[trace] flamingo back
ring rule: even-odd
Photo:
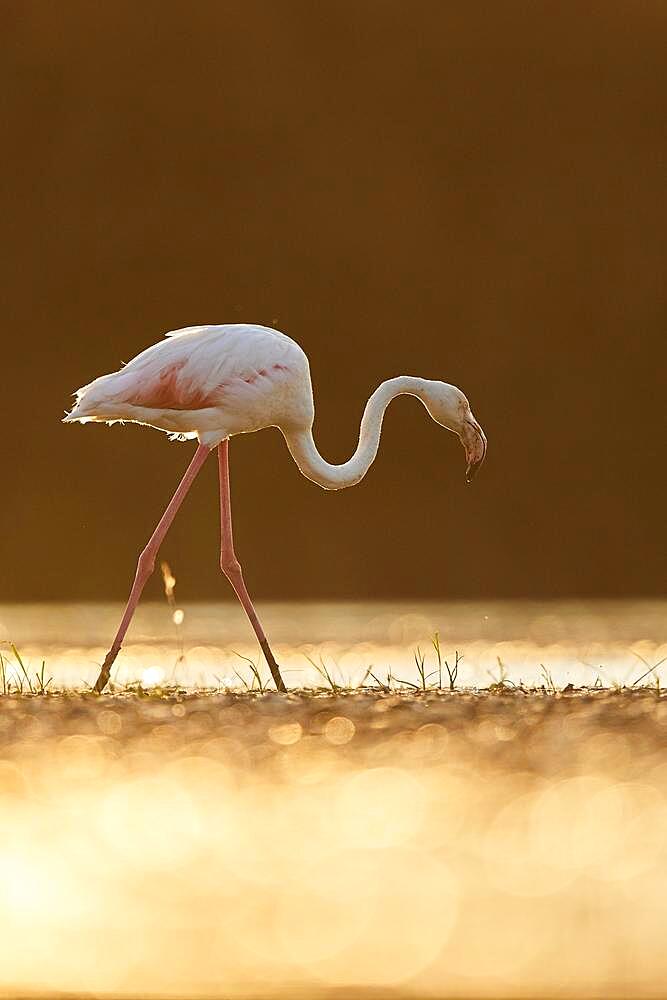
[[[163,340],[143,351],[118,371],[99,378],[76,392],[76,405],[65,420],[91,420],[96,421],[133,420],[189,437],[220,428],[234,434],[276,424],[313,424],[312,393],[307,356],[292,339],[270,328],[246,324],[192,327],[169,332]]]

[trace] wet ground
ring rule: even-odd
[[[118,995],[313,996],[340,990],[349,996],[529,997],[662,996],[667,973],[664,936],[667,908],[667,702],[659,689],[528,691],[507,682],[484,692],[409,692],[295,693],[288,696],[147,691],[112,695],[0,696],[0,988],[9,993],[76,991]]]

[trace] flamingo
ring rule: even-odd
[[[368,399],[361,422],[358,444],[354,455],[342,465],[331,465],[320,456],[313,438],[314,406],[308,358],[296,341],[273,328],[248,324],[195,326],[168,332],[162,340],[142,352],[117,371],[97,378],[75,392],[75,405],[62,422],[134,422],[165,431],[175,440],[197,439],[196,452],[137,563],[135,576],[120,625],[97,678],[94,691],[104,691],[145,584],[153,571],[157,552],[184,498],[213,448],[218,451],[221,528],[220,563],[251,623],[279,692],[287,689],[245,585],[242,569],[234,550],[230,496],[228,445],[231,436],[277,426],[303,476],[327,490],[339,490],[360,483],[377,455],[384,412],[391,400],[402,393],[418,397],[434,421],[458,435],[465,449],[467,461],[466,479],[469,483],[485,457],[487,440],[462,391],[451,384],[409,376],[395,377],[381,383]]]

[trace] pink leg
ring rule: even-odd
[[[153,571],[157,552],[172,522],[188,491],[210,452],[210,448],[200,444],[178,487],[157,526],[147,545],[139,556],[135,577],[128,601],[119,627],[110,650],[107,654],[95,685],[95,691],[101,693],[108,682],[112,666],[117,656],[146,582]]]
[[[231,583],[252,625],[267,662],[277,689],[282,692],[287,691],[278,666],[275,660],[244,583],[241,567],[234,551],[231,509],[228,456],[228,439],[218,445],[220,492],[221,528],[221,568]]]

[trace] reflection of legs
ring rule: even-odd
[[[230,581],[251,623],[261,647],[278,690],[284,692],[286,689],[278,665],[275,660],[244,583],[242,571],[234,550],[231,511],[228,456],[228,439],[218,444],[220,490],[221,532],[221,555],[220,562],[221,568]]]
[[[112,665],[117,656],[146,582],[153,572],[156,554],[184,498],[210,452],[208,447],[200,444],[188,468],[147,545],[139,557],[134,581],[122,620],[112,645],[105,659],[95,686],[96,692],[102,692],[109,679]]]

